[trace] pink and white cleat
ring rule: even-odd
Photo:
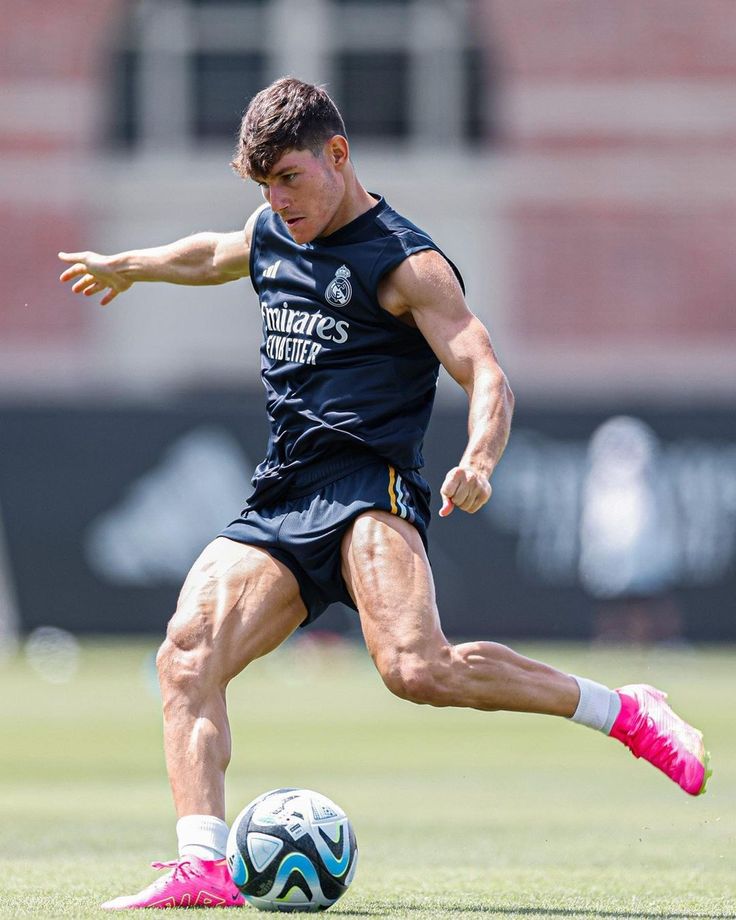
[[[186,856],[170,862],[153,862],[152,867],[158,869],[172,869],[169,873],[134,895],[117,897],[102,904],[102,909],[113,910],[144,908],[210,907],[238,907],[244,905],[244,898],[232,881],[227,866],[226,860],[206,861],[193,856]]]
[[[709,752],[705,751],[702,733],[679,717],[666,702],[667,694],[646,684],[635,684],[622,687],[617,690],[622,703],[622,708],[609,734],[625,744],[637,758],[643,758],[664,773],[690,795],[696,796],[705,792],[707,782],[711,774]]]

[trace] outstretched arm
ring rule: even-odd
[[[491,496],[490,477],[504,450],[508,439],[514,402],[513,394],[495,356],[487,330],[477,317],[469,310],[458,282],[447,261],[438,252],[427,250],[409,257],[388,276],[379,293],[382,305],[395,315],[417,326],[445,368],[465,391],[469,399],[468,441],[459,463],[447,473],[441,489],[444,503],[439,515],[447,516],[455,506],[472,514],[484,505]]]
[[[106,305],[137,281],[158,281],[189,285],[212,285],[225,283],[248,275],[251,242],[257,211],[249,219],[243,230],[229,233],[199,233],[163,246],[122,252],[112,255],[103,255],[95,252],[59,253],[59,258],[71,265],[59,276],[62,282],[75,281],[71,290],[89,296],[102,293],[101,305]]]

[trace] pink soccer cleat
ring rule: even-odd
[[[625,744],[637,758],[643,758],[663,772],[689,794],[695,796],[704,793],[707,782],[711,774],[709,753],[705,750],[702,733],[679,717],[666,702],[667,694],[643,683],[625,686],[617,690],[622,702],[622,708],[609,734]]]
[[[235,907],[244,905],[244,898],[232,881],[227,866],[226,860],[206,861],[193,856],[186,856],[170,862],[153,862],[152,867],[158,869],[172,869],[169,873],[134,895],[117,897],[100,905],[105,910],[118,910],[144,908],[210,907]]]

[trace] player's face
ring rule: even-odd
[[[341,226],[341,209],[345,196],[345,182],[341,165],[344,160],[334,156],[328,143],[320,155],[316,155],[310,150],[288,150],[277,162],[268,176],[259,181],[265,199],[284,222],[295,241],[302,244],[310,242],[317,237],[327,235]]]

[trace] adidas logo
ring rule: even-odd
[[[128,485],[112,507],[102,512],[89,524],[85,537],[85,554],[91,570],[104,581],[115,585],[142,587],[178,583],[189,568],[204,542],[242,502],[243,487],[250,477],[252,463],[228,430],[204,424],[187,432],[165,449],[150,469]],[[172,538],[159,546],[147,522],[153,520],[168,521],[166,527]],[[166,500],[175,482],[187,496],[187,509]],[[4,596],[0,584],[0,604]],[[0,576],[2,572],[2,558],[0,554]],[[184,512],[186,520],[177,517]],[[0,619],[0,641],[3,635]]]
[[[266,268],[264,272],[264,278],[275,278],[279,267],[281,263],[281,260],[278,260]]]

